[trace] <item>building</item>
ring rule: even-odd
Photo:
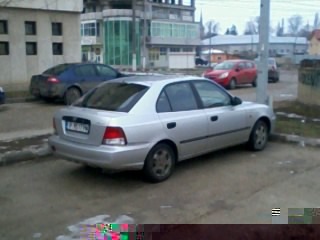
[[[308,53],[311,55],[320,55],[320,29],[315,29],[317,30],[312,31],[310,38],[309,43]]]
[[[136,61],[138,68],[144,65],[148,68],[192,68],[195,64],[195,47],[201,44],[200,37],[200,24],[195,22],[194,14],[195,12],[195,0],[186,1],[178,0],[136,0],[135,13],[136,18],[135,33],[133,36],[133,12],[132,0],[85,0],[85,12],[81,15],[82,53],[83,60],[93,61],[105,63],[113,66],[126,68],[131,67],[133,54],[132,50],[134,38],[136,45]]]
[[[201,54],[202,57],[208,60],[212,63],[219,63],[227,60],[238,59],[240,58],[238,56],[226,53],[223,51],[214,49],[208,50],[202,51]]]
[[[41,73],[46,69],[60,63],[69,62],[81,61],[80,28],[79,30],[80,19],[80,15],[83,10],[83,4],[82,0],[53,0],[49,1],[37,0],[12,0],[10,1],[0,1],[0,85],[8,90],[26,90],[32,75]]]
[[[206,39],[202,41],[202,46],[203,50],[208,49],[211,47],[221,50],[229,54],[254,53],[258,52],[259,39],[259,35],[241,35],[237,36],[229,35],[220,35],[210,39]],[[289,56],[304,54],[308,51],[308,39],[301,37],[280,37],[270,36],[269,55],[274,57],[279,56]]]

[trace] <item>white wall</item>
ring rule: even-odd
[[[169,59],[169,68],[172,69],[183,69],[194,68],[195,66],[195,53],[193,52],[188,53],[182,52],[178,52],[176,53],[170,52],[168,57]]]
[[[77,62],[81,61],[80,13],[48,11],[27,9],[9,8],[4,8],[0,7],[0,18],[8,21],[8,34],[0,35],[0,41],[8,41],[10,45],[10,55],[0,55],[0,86],[10,90],[26,90],[29,84],[30,79],[32,75],[41,73],[46,69],[60,63],[71,62]],[[24,21],[35,21],[37,26],[37,34],[33,36],[29,36],[25,35]],[[63,26],[63,36],[52,36],[51,22],[62,22]],[[37,42],[37,55],[26,55],[26,41]],[[63,42],[63,55],[53,55],[52,50],[52,42]]]

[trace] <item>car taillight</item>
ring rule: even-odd
[[[57,134],[57,130],[56,126],[55,119],[53,119],[53,126],[54,134]]]
[[[126,137],[124,131],[119,127],[107,127],[104,134],[102,144],[107,145],[126,145],[127,143]]]
[[[52,83],[59,83],[60,82],[58,78],[54,77],[49,77],[47,80],[47,82]]]

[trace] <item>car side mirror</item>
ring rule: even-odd
[[[232,105],[234,106],[241,105],[242,104],[242,100],[238,97],[233,97],[232,100]]]

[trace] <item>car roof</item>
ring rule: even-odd
[[[199,80],[207,80],[207,79],[195,76],[177,75],[147,75],[143,76],[132,76],[120,78],[108,81],[109,82],[116,82],[135,83],[149,85],[149,86],[155,83],[160,83],[165,84],[183,81]]]

